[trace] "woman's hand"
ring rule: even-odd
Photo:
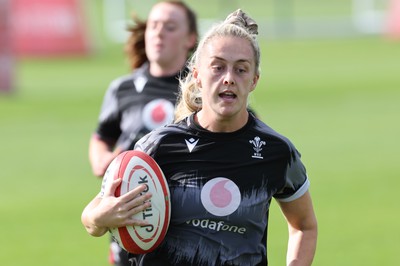
[[[113,181],[109,191],[105,191],[104,195],[96,209],[98,209],[98,214],[96,218],[96,224],[102,227],[114,228],[131,225],[147,225],[148,223],[140,219],[134,219],[133,216],[138,213],[140,213],[151,206],[148,200],[152,197],[150,193],[142,194],[146,189],[146,185],[140,185],[127,193],[119,197],[114,196],[115,191],[122,181],[118,179]]]
[[[119,197],[115,197],[114,194],[116,189],[121,183],[123,179],[115,179],[110,186],[106,186],[105,188],[103,197],[98,196],[89,203],[82,213],[82,222],[85,226],[88,233],[94,236],[100,236],[105,234],[109,228],[114,228],[126,226],[143,226],[148,224],[147,222],[139,218],[134,218],[133,216],[143,211],[151,206],[150,199],[152,195],[149,193],[143,193],[147,188],[145,184],[137,187],[125,194]]]

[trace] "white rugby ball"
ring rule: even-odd
[[[150,225],[145,226],[130,226],[110,229],[112,236],[121,247],[130,253],[139,254],[147,253],[152,251],[161,243],[165,236],[169,225],[171,212],[170,203],[170,194],[167,182],[162,171],[154,159],[145,153],[137,150],[130,150],[119,154],[112,162],[108,168],[104,177],[107,180],[114,180],[118,178],[122,178],[122,184],[116,189],[115,196],[118,197],[126,193],[136,187],[142,184],[146,184],[147,188],[143,193],[152,192],[151,207],[133,216],[136,219],[146,220]]]

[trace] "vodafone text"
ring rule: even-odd
[[[244,234],[246,232],[246,228],[244,227],[240,227],[233,225],[225,224],[225,222],[223,221],[214,221],[207,219],[199,220],[201,219],[194,219],[186,221],[187,224],[196,227],[207,228],[211,230],[218,231],[226,231],[240,234]]]
[[[138,183],[139,185],[144,184],[146,185],[146,189],[139,195],[141,195],[149,191],[147,176],[147,175],[143,177],[139,177],[140,181],[138,181]],[[153,216],[153,212],[151,207],[148,208],[142,211],[143,219],[144,220]],[[141,226],[143,229],[144,227],[147,232],[151,232],[154,230],[154,226],[150,224],[149,225]]]

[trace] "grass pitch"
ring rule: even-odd
[[[263,120],[278,131],[291,139],[302,154],[311,179],[311,191],[319,223],[318,247],[314,265],[398,265],[399,235],[397,228],[400,217],[396,190],[400,186],[399,175],[400,126],[398,122],[400,111],[400,43],[378,38],[369,38],[333,40],[273,41],[262,42],[262,73],[259,85],[251,98],[251,103]],[[2,230],[0,260],[3,265],[66,265],[107,265],[108,237],[96,238],[88,236],[80,222],[81,210],[100,189],[100,181],[91,175],[87,155],[89,137],[94,129],[102,98],[109,81],[129,71],[120,46],[112,46],[95,55],[87,58],[57,59],[24,59],[17,63],[17,89],[13,95],[0,96],[1,164],[0,209]],[[269,259],[271,265],[284,265],[287,236],[285,221],[275,203],[271,209],[269,233]]]

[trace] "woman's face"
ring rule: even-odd
[[[259,78],[258,74],[256,74],[255,59],[254,53],[251,45],[248,40],[237,37],[214,37],[206,43],[199,55],[199,62],[197,67],[193,72],[202,94],[202,107],[203,117],[211,117],[221,119],[234,119],[238,117],[247,121],[247,102],[249,93],[254,90]]]
[[[156,63],[164,67],[175,64],[177,62],[185,61],[188,55],[188,51],[194,46],[197,37],[193,34],[189,33],[188,21],[184,9],[176,5],[168,3],[159,3],[154,6],[151,11],[147,20],[147,25],[145,33],[145,44],[146,54],[151,64],[152,63]]]

